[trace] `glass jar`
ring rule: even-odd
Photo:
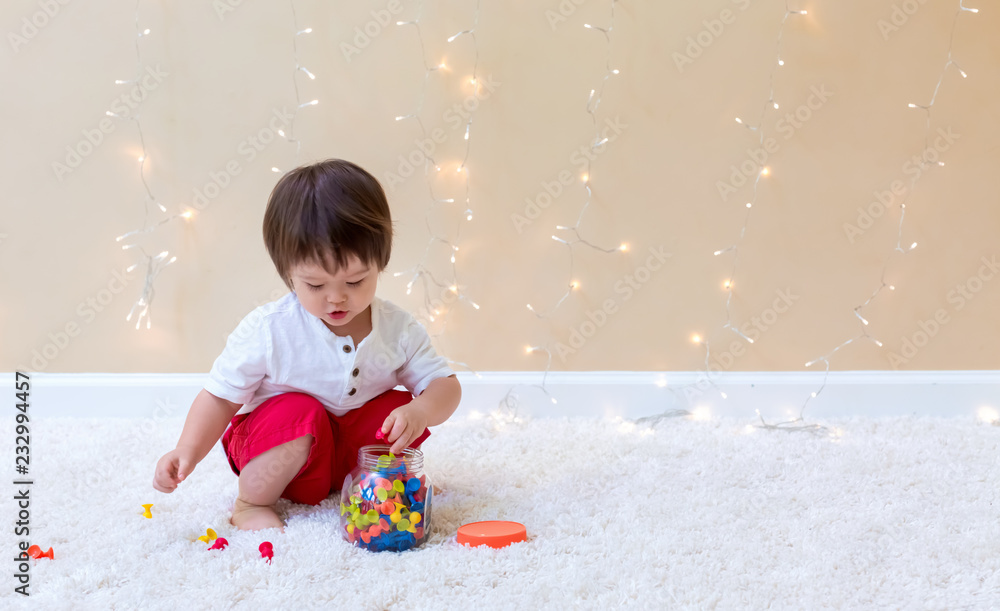
[[[340,528],[342,537],[355,546],[373,551],[402,551],[421,546],[429,532],[431,503],[433,491],[432,485],[423,470],[423,453],[418,449],[406,448],[400,456],[390,454],[390,445],[368,445],[359,448],[357,465],[346,477],[341,491]]]

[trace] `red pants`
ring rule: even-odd
[[[220,440],[234,474],[239,475],[240,471],[250,460],[271,448],[308,434],[314,438],[305,464],[283,491],[281,497],[296,503],[316,505],[341,488],[345,478],[357,464],[358,449],[365,445],[386,443],[375,438],[375,433],[380,428],[391,411],[412,401],[413,397],[408,391],[389,390],[343,416],[334,416],[313,396],[298,392],[286,393],[270,398],[249,413],[236,415]],[[418,447],[431,433],[426,428],[422,435],[411,443],[409,447]]]

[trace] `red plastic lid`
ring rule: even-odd
[[[526,530],[523,524],[509,521],[483,521],[462,525],[457,532],[457,542],[462,545],[477,546],[485,545],[494,548],[502,548],[516,542],[526,541]]]

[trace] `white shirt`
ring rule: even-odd
[[[372,331],[356,346],[351,336],[342,337],[335,334],[319,319],[304,309],[294,293],[290,292],[279,300],[259,306],[244,318],[228,338],[225,348],[213,365],[204,388],[211,394],[230,401],[244,404],[237,414],[248,413],[271,397],[288,392],[303,392],[316,398],[334,415],[341,416],[388,390],[402,385],[415,396],[419,396],[434,379],[454,375],[446,359],[436,353],[425,329],[410,313],[388,301],[375,297],[371,305]]]

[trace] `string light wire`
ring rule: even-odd
[[[574,279],[575,271],[574,245],[581,244],[599,252],[608,254],[628,251],[628,246],[625,242],[614,248],[602,247],[582,237],[580,231],[584,216],[592,201],[591,181],[593,176],[592,166],[593,156],[587,155],[587,169],[582,179],[587,195],[574,225],[570,226],[556,225],[557,232],[570,232],[572,237],[551,236],[553,240],[566,246],[569,256],[569,264],[568,281],[564,283],[565,291],[555,304],[546,310],[540,311],[530,304],[525,305],[539,319],[549,319],[581,284]],[[601,136],[596,113],[602,99],[608,79],[620,74],[620,70],[611,66],[612,37],[615,21],[615,11],[617,0],[610,0],[610,24],[605,28],[585,23],[584,28],[601,32],[605,39],[605,72],[598,87],[590,90],[585,108],[591,119],[595,134],[590,144],[591,152],[608,143],[609,138]],[[527,353],[545,352],[549,355],[541,384],[535,386],[539,388],[556,404],[556,400],[545,387],[545,379],[551,367],[551,351],[546,347],[530,347]],[[510,398],[514,387],[511,387],[501,402],[501,408],[510,409]]]
[[[895,286],[886,282],[885,276],[889,263],[897,253],[904,255],[916,248],[918,243],[912,242],[905,250],[902,245],[903,225],[906,209],[906,203],[913,191],[920,173],[911,178],[909,187],[900,204],[900,214],[895,245],[886,257],[881,270],[879,285],[866,301],[852,309],[861,326],[861,334],[840,344],[827,354],[807,362],[805,366],[810,367],[818,362],[825,362],[825,368],[823,380],[818,390],[811,393],[803,402],[798,420],[801,420],[801,414],[811,400],[819,395],[825,387],[828,379],[830,367],[830,359],[834,353],[857,340],[868,338],[881,348],[882,342],[867,334],[868,321],[861,312],[885,289],[895,290]],[[959,0],[958,5],[951,24],[946,61],[940,72],[929,103],[925,105],[909,103],[908,108],[921,108],[926,114],[923,152],[929,148],[931,129],[931,112],[949,67],[954,66],[964,80],[968,75],[953,58],[954,34],[960,16],[965,12],[978,13],[978,9],[965,7],[963,0]],[[920,155],[921,170],[925,171],[932,168]],[[939,161],[933,165],[943,166],[945,162]]]
[[[740,331],[738,326],[733,323],[731,305],[741,244],[744,239],[753,207],[757,200],[760,179],[770,175],[770,168],[764,165],[757,172],[754,180],[751,199],[746,203],[742,226],[736,242],[724,248],[714,251],[713,255],[718,256],[733,252],[732,266],[729,274],[723,286],[727,293],[726,304],[726,320],[722,327],[731,331],[753,345],[753,340]],[[786,23],[790,16],[807,14],[806,10],[792,10],[786,0],[784,14],[778,31],[776,43],[776,58],[768,74],[769,97],[762,106],[759,117],[756,124],[751,124],[736,116],[735,122],[758,135],[758,145],[763,149],[765,137],[764,123],[769,110],[777,110],[779,106],[775,99],[775,71],[785,65],[783,50],[783,37]],[[696,334],[692,336],[692,342],[705,347],[705,380],[677,388],[671,385],[667,389],[681,400],[680,392],[687,392],[692,386],[699,386],[705,381],[720,394],[724,400],[728,397],[715,382],[709,364],[711,351],[709,341]],[[656,421],[654,416],[645,421]]]
[[[480,310],[480,305],[466,295],[459,280],[457,268],[457,256],[463,223],[460,219],[456,224],[455,239],[444,238],[432,229],[430,217],[437,205],[454,203],[454,198],[442,198],[436,195],[432,178],[443,170],[432,154],[424,153],[424,178],[428,191],[430,203],[425,214],[425,223],[429,236],[423,253],[416,265],[408,269],[394,273],[394,277],[410,275],[405,289],[408,296],[412,293],[413,285],[419,281],[423,289],[424,308],[429,322],[439,322],[439,328],[431,336],[436,338],[443,335],[452,311],[450,307],[438,307],[433,296],[435,292],[452,300],[469,303],[475,310]],[[429,138],[422,116],[430,74],[448,69],[444,61],[435,65],[428,64],[426,49],[420,25],[424,6],[421,1],[416,17],[412,20],[395,22],[397,26],[412,26],[416,29],[424,75],[415,110],[408,114],[395,116],[397,122],[409,119],[416,120],[425,141]],[[456,171],[462,174],[465,182],[465,210],[461,215],[467,223],[473,220],[470,191],[470,173],[467,166],[472,140],[473,111],[468,116],[464,130],[465,152],[461,163]],[[479,23],[481,0],[476,0],[472,26],[453,35],[446,40],[449,44],[467,34],[472,40],[474,58],[472,74],[469,80],[473,87],[473,95],[478,95],[481,86],[478,78],[479,50],[476,32]],[[445,245],[451,272],[451,281],[439,280],[430,269],[431,249],[438,243]],[[449,359],[450,364],[463,367],[481,378],[468,364]],[[432,176],[431,167],[436,171]]]
[[[556,230],[572,232],[574,238],[566,239],[552,234],[553,240],[566,246],[569,254],[569,275],[570,281],[565,283],[567,289],[551,308],[546,311],[540,312],[529,303],[526,307],[539,318],[543,319],[551,317],[565,301],[573,291],[579,288],[579,283],[573,280],[575,269],[574,244],[581,244],[599,252],[611,253],[628,251],[627,244],[623,243],[616,247],[608,248],[597,245],[581,236],[580,229],[584,216],[592,201],[593,193],[591,187],[593,157],[587,155],[587,170],[583,177],[583,184],[587,195],[574,225],[570,226],[556,225]],[[596,113],[602,99],[607,80],[613,76],[620,74],[620,70],[611,67],[612,38],[611,34],[614,28],[616,0],[611,0],[611,15],[609,27],[604,28],[586,23],[583,28],[600,31],[605,36],[605,72],[598,87],[590,90],[585,110],[590,116],[595,134],[590,145],[592,152],[607,143],[609,139],[601,136]]]
[[[277,130],[278,135],[290,143],[294,143],[296,147],[294,165],[298,167],[301,150],[301,141],[294,136],[295,120],[300,110],[320,104],[317,98],[306,102],[302,101],[299,83],[300,73],[310,80],[315,80],[316,76],[302,64],[299,55],[299,37],[310,34],[314,31],[311,27],[300,29],[295,8],[294,0],[289,0],[289,5],[292,17],[292,55],[294,66],[292,74],[293,87],[295,94],[295,104],[288,127],[288,134],[282,129]],[[272,172],[281,173],[281,169],[277,167],[271,167]]]
[[[126,241],[127,238],[151,233],[160,227],[178,218],[191,219],[192,212],[188,211],[172,215],[149,225],[150,204],[155,204],[163,213],[167,212],[167,208],[156,199],[145,177],[145,167],[148,157],[141,121],[141,109],[126,117],[107,110],[106,115],[120,119],[125,118],[135,123],[142,152],[139,158],[139,175],[145,194],[143,205],[144,214],[142,228],[128,232],[115,238],[117,243],[127,242],[121,246],[122,250],[136,249],[142,253],[145,270],[145,277],[141,294],[125,318],[129,323],[138,310],[136,329],[140,328],[143,318],[146,318],[146,328],[151,329],[151,317],[150,310],[155,293],[154,287],[155,279],[164,268],[176,261],[176,255],[164,263],[163,261],[169,253],[164,251],[154,257],[148,254],[142,246]],[[134,78],[130,80],[115,80],[116,85],[139,85],[142,74],[140,40],[150,34],[150,29],[139,29],[139,13],[141,0],[136,0],[134,21],[136,32],[135,43],[136,69]],[[129,273],[141,264],[135,262],[125,270]]]
[[[545,385],[547,376],[551,367],[552,353],[548,346],[528,346],[525,351],[529,354],[536,352],[543,352],[547,354],[547,364],[540,384],[526,385],[522,384],[509,387],[506,393],[499,403],[498,408],[493,415],[494,420],[507,423],[520,421],[518,410],[520,402],[520,396],[514,392],[516,388],[525,386],[541,390],[550,400],[553,404],[557,404],[557,400],[548,390]]]

